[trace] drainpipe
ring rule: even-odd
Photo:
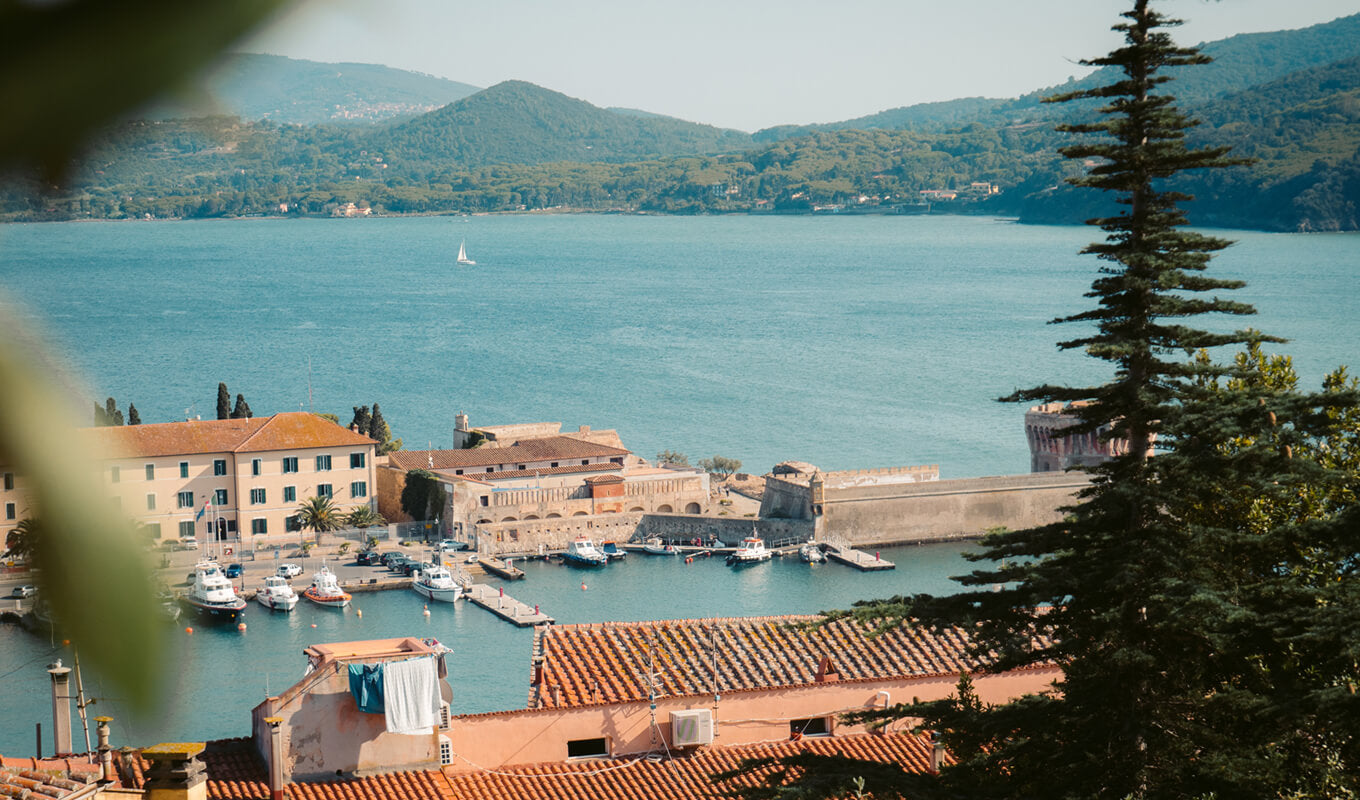
[[[110,735],[110,723],[113,718],[106,716],[96,717],[99,761],[101,772],[100,782],[105,784],[115,782],[118,778],[113,763],[112,750],[109,743]]]
[[[270,800],[285,800],[283,761],[283,755],[281,743],[281,717],[268,717],[263,720],[270,726],[270,749],[268,785],[270,790]]]
[[[56,754],[71,753],[71,733],[69,684],[71,669],[63,666],[59,658],[48,670],[51,680],[51,693],[52,701],[54,746]]]

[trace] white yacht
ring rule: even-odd
[[[800,547],[799,554],[800,560],[806,563],[821,563],[826,561],[826,555],[818,544],[814,542],[808,542]]]
[[[460,244],[458,255],[456,261],[457,264],[467,266],[476,265],[476,262],[468,257],[465,246],[465,239]]]
[[[772,554],[760,537],[751,536],[742,540],[736,551],[729,556],[726,562],[730,565],[738,565],[751,564],[766,561],[772,559]]]
[[[264,583],[257,589],[256,600],[262,605],[273,610],[290,611],[299,603],[299,596],[284,577],[276,575],[265,577]]]
[[[324,564],[319,571],[314,574],[312,585],[303,592],[303,597],[316,604],[329,607],[342,608],[350,604],[351,596],[340,588],[337,577]]]
[[[428,569],[418,571],[411,587],[419,594],[434,600],[444,602],[453,602],[463,596],[464,587],[453,575],[449,569],[441,565],[436,565]]]
[[[566,561],[581,566],[601,566],[608,563],[608,557],[598,549],[594,543],[587,537],[581,536],[573,540],[569,545],[563,556]]]
[[[246,606],[246,602],[236,594],[231,582],[225,577],[219,565],[213,561],[206,560],[197,562],[192,586],[184,597],[185,602],[202,617],[213,620],[228,621],[235,620],[241,616]]]

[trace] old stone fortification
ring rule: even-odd
[[[595,541],[639,542],[655,535],[668,540],[687,541],[696,538],[708,541],[715,537],[730,545],[751,534],[754,528],[763,539],[773,544],[809,540],[813,536],[814,524],[811,520],[777,519],[756,520],[745,517],[642,513],[604,514],[474,525],[479,552],[486,554],[538,553],[564,550],[575,537],[584,535]]]

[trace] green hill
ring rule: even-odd
[[[269,119],[280,123],[307,124],[350,122],[372,122],[425,113],[479,91],[478,87],[428,75],[376,65],[352,63],[323,63],[262,54],[239,53],[228,56],[204,81],[204,95],[157,107],[146,114],[152,118],[181,118],[219,114],[235,115],[247,120]]]

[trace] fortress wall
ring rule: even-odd
[[[1044,473],[1037,474],[940,481],[827,491],[820,540],[843,540],[854,546],[933,541],[979,536],[989,527],[1000,526],[1017,529],[1059,521],[1059,507],[1073,502],[1075,493],[1089,483],[1085,474]]]
[[[564,550],[573,538],[584,535],[596,541],[609,540],[618,542],[639,541],[654,536],[684,542],[698,537],[706,541],[716,536],[730,546],[752,533],[755,519],[747,517],[636,513],[600,514],[475,525],[479,552],[492,555]],[[767,542],[776,543],[795,539],[801,542],[812,538],[814,522],[810,520],[790,520],[777,519],[758,521],[758,532]]]

